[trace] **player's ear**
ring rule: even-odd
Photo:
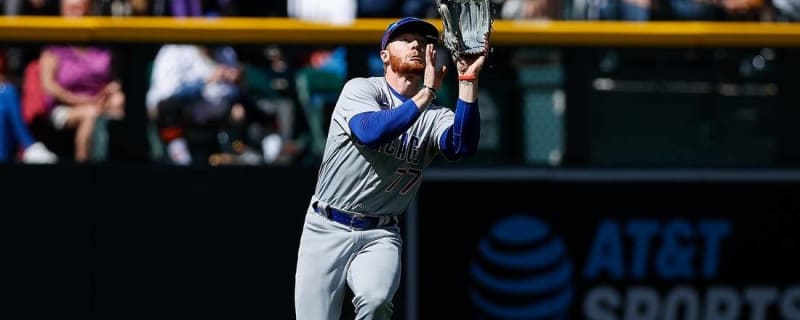
[[[383,63],[385,64],[389,63],[389,55],[388,50],[381,50],[380,52],[380,56]]]

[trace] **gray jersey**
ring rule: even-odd
[[[353,116],[363,112],[384,110],[398,107],[404,102],[394,95],[383,77],[355,78],[346,83],[333,111],[324,154],[319,173],[315,194],[318,199],[337,209],[372,215],[398,215],[405,211],[419,187],[424,169],[428,166],[439,152],[439,138],[454,121],[454,113],[450,109],[432,104],[424,111],[405,133],[376,149],[357,144],[351,133],[349,122]]]

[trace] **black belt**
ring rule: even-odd
[[[329,207],[322,211],[315,202],[312,206],[315,212],[326,217],[331,220],[358,230],[372,229],[382,227],[392,226],[396,224],[398,220],[396,216],[385,217],[365,216],[350,213]]]

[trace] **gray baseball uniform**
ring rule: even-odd
[[[348,123],[353,116],[359,113],[397,107],[403,103],[391,90],[383,77],[353,79],[347,83],[333,113],[322,164],[316,189],[316,195],[324,202],[338,209],[374,215],[399,215],[406,209],[412,197],[417,191],[423,170],[431,162],[438,151],[438,138],[447,128],[453,124],[454,114],[450,109],[433,105],[429,106],[403,135],[376,150],[354,143]]]
[[[345,280],[354,293],[354,304],[358,319],[388,319],[392,312],[391,302],[400,282],[400,265],[402,242],[397,224],[364,230],[357,230],[322,216],[332,210],[381,217],[380,221],[385,222],[403,213],[418,190],[423,172],[439,152],[439,138],[454,123],[454,112],[447,108],[430,104],[406,131],[393,140],[375,149],[359,144],[353,136],[349,123],[353,116],[364,112],[384,110],[399,107],[405,99],[400,97],[391,89],[383,77],[353,78],[345,86],[333,112],[315,192],[307,211],[305,224],[299,247],[295,289],[295,301],[297,320],[339,319]]]

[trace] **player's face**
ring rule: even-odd
[[[413,33],[404,33],[397,36],[387,45],[387,49],[389,56],[389,64],[392,70],[399,74],[412,74],[423,75],[425,67],[425,46],[427,43],[426,39],[421,35]]]

